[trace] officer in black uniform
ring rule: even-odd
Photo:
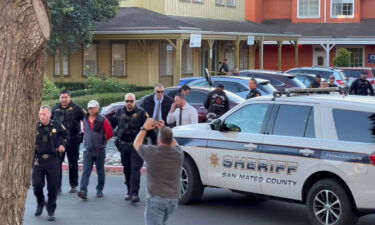
[[[315,76],[315,80],[310,84],[309,88],[320,88],[321,86],[321,76],[322,75],[318,74]]]
[[[246,99],[250,99],[256,97],[261,96],[261,94],[259,90],[257,88],[257,83],[256,79],[252,78],[251,80],[250,78],[249,85],[250,90],[249,93],[246,97]]]
[[[77,191],[78,181],[78,170],[79,148],[80,144],[82,141],[83,134],[81,132],[81,121],[83,120],[86,113],[82,107],[72,102],[70,93],[64,89],[60,94],[60,103],[56,104],[52,111],[52,117],[54,121],[57,121],[63,124],[69,132],[70,140],[66,150],[69,166],[69,181],[71,188],[70,193],[74,193]],[[61,173],[59,185],[58,194],[62,193],[61,192],[62,168],[61,169]],[[65,157],[65,153],[63,153],[60,158],[61,162],[61,167]]]
[[[128,93],[125,97],[125,107],[117,111],[115,115],[111,119],[111,123],[114,130],[117,126],[117,130],[115,132],[116,138],[117,136],[116,143],[121,154],[121,161],[124,168],[125,180],[125,184],[127,187],[127,193],[125,196],[125,200],[130,200],[134,203],[140,201],[138,194],[140,187],[140,170],[143,165],[143,159],[139,156],[137,152],[133,147],[133,142],[144,123],[148,117],[147,113],[143,108],[137,107],[135,103],[136,99],[134,94]]]
[[[37,131],[34,162],[32,174],[32,180],[33,190],[37,200],[37,208],[34,216],[41,216],[44,206],[46,206],[49,221],[55,221],[54,213],[56,208],[57,189],[58,189],[60,173],[60,162],[58,155],[64,152],[69,140],[69,134],[63,125],[50,119],[51,117],[51,110],[49,106],[42,106],[39,113],[40,121],[37,127]],[[45,200],[43,189],[45,185],[45,180],[47,180],[48,200],[46,203]]]
[[[357,79],[351,84],[349,92],[350,94],[367,96],[367,95],[371,94],[370,95],[374,96],[374,90],[371,84],[367,79],[367,73],[365,72],[364,71],[361,75],[361,77]]]

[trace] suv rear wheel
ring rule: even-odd
[[[308,193],[307,198],[307,211],[310,222],[314,225],[351,225],[355,224],[358,219],[358,215],[348,193],[339,182],[333,179],[325,179],[317,182],[312,186]]]
[[[202,184],[200,179],[199,172],[195,164],[191,158],[185,157],[185,159],[183,163],[181,181],[181,193],[180,204],[188,204],[196,202],[200,200],[203,193],[204,188]]]

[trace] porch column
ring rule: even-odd
[[[213,50],[214,40],[212,39],[208,39],[207,41],[209,48],[208,66],[208,71],[212,72],[210,71],[212,71],[212,66]]]
[[[234,56],[236,56],[235,61],[235,68],[240,68],[240,42],[241,42],[238,36],[237,39],[233,42],[235,42],[236,55]]]
[[[173,84],[176,85],[178,84],[181,78],[182,70],[182,47],[184,40],[180,38],[179,38],[177,39],[176,40],[175,57],[174,74],[173,80]]]
[[[298,67],[299,65],[299,55],[298,44],[298,40],[294,40],[296,41],[291,41],[291,43],[292,43],[294,47],[295,52],[294,56],[295,54],[295,67]]]
[[[278,47],[278,70],[280,70],[281,72],[282,68],[282,51],[283,41],[279,41],[281,40],[277,41]]]
[[[264,44],[263,39],[261,40],[259,40],[259,69],[262,69],[263,71],[264,67]]]
[[[330,65],[330,52],[335,45],[336,44],[332,44],[326,43],[328,44],[321,44],[321,45],[326,52],[326,66],[329,67]]]

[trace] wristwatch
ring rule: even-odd
[[[143,130],[147,132],[148,130],[142,126],[140,129],[142,131]]]

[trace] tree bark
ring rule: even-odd
[[[0,179],[0,225],[16,225],[23,224],[23,218],[26,198],[30,183],[31,172],[36,132],[35,132],[42,92],[42,83],[43,73],[46,57],[46,46],[49,36],[50,28],[49,11],[45,0],[1,0],[0,5]]]

